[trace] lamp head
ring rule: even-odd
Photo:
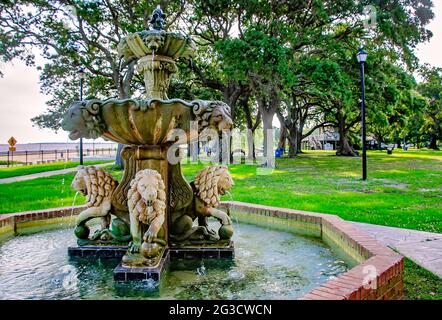
[[[83,68],[80,68],[78,72],[79,79],[84,79],[85,77],[85,73]]]
[[[357,56],[357,61],[360,63],[365,63],[368,56],[368,53],[361,48],[359,52],[357,53],[356,58]]]

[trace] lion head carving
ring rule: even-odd
[[[92,166],[86,167],[80,166],[72,182],[71,187],[80,192],[87,197],[87,207],[93,207],[91,206],[97,207],[101,205],[105,199],[110,199],[111,196],[118,184],[118,182],[108,173],[99,168]]]
[[[154,51],[157,52],[159,48],[163,46],[165,41],[165,33],[164,31],[150,30],[145,32],[144,37],[142,35],[143,41],[146,46],[150,51],[150,52]]]
[[[161,176],[156,170],[149,169],[145,169],[138,172],[135,177],[131,182],[129,191],[128,192],[128,202],[129,212],[134,213],[136,218],[141,222],[148,225],[158,216],[165,216],[166,202],[165,185]]]
[[[194,184],[197,191],[198,197],[207,205],[213,207],[217,207],[220,200],[220,196],[225,194],[234,184],[233,180],[229,172],[227,167],[223,166],[218,166],[214,165],[206,168],[200,171],[195,178]]]
[[[213,101],[195,100],[194,103],[193,112],[195,115],[198,122],[198,128],[199,132],[207,128],[211,128],[221,132],[224,130],[230,130],[233,126],[233,122],[230,116],[231,112],[230,106],[225,103],[221,101]]]
[[[101,103],[97,100],[88,100],[84,101],[79,101],[73,102],[62,120],[61,127],[66,131],[70,132],[69,137],[72,141],[82,137],[90,139],[95,139],[101,136],[105,130],[105,125],[101,118],[100,111]]]

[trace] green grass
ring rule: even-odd
[[[0,213],[5,213],[26,211],[74,205],[82,205],[85,201],[85,197],[79,193],[75,202],[74,199],[76,193],[70,186],[76,172],[72,172],[61,175],[57,175],[29,180],[5,184],[0,184]],[[105,170],[112,171],[112,165],[104,167]],[[116,174],[121,176],[121,171]]]
[[[422,151],[394,152],[392,156],[383,152],[373,151],[368,153],[368,181],[361,181],[361,159],[354,157],[337,157],[331,152],[309,152],[295,159],[281,159],[277,161],[277,167],[271,175],[257,175],[257,167],[252,165],[231,165],[230,170],[235,181],[235,186],[232,190],[233,200],[339,215],[347,220],[436,232],[442,232],[442,152]],[[184,174],[191,179],[203,165],[184,165]]]
[[[0,168],[0,179],[12,177],[17,176],[21,176],[41,172],[57,170],[74,167],[78,166],[78,162],[68,161],[70,162],[61,162],[46,164],[40,164],[24,166],[13,167],[5,168]],[[97,160],[93,161],[85,161],[86,165],[96,164],[109,162],[109,160]]]
[[[442,279],[433,274],[425,269],[419,266],[409,259],[405,258],[404,271],[404,288],[405,298],[408,300],[442,300]]]
[[[19,164],[23,164],[23,162],[13,161],[14,162],[9,161],[9,162],[4,160],[0,160],[0,165],[5,166],[9,164],[13,164],[14,165]]]

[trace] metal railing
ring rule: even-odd
[[[7,166],[7,167],[15,165],[25,165],[49,163],[64,161],[70,161],[74,159],[79,158],[80,154],[78,149],[61,149],[57,150],[51,150],[17,151],[13,152],[9,151],[0,152],[0,163]],[[88,157],[92,158],[94,157],[111,158],[116,157],[117,147],[109,147],[107,148],[96,148],[92,149],[88,148],[83,150],[83,155],[86,159]]]

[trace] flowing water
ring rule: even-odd
[[[69,225],[71,228],[73,224],[72,216],[73,218],[74,212],[74,208],[75,210],[74,206],[76,201],[77,196],[80,194],[80,191],[77,191],[74,196],[72,203],[71,207],[72,206],[71,214],[70,216],[72,221],[71,222]]]
[[[61,206],[64,207],[65,205],[65,197],[66,181],[65,176],[66,178],[66,173],[63,173],[61,181]],[[64,150],[64,165],[63,170],[66,170],[67,168],[68,158],[69,142],[69,138],[66,139],[66,145],[65,143],[66,150]]]
[[[236,225],[235,232],[239,234],[240,235],[241,233],[240,224],[237,216],[235,214],[234,218]],[[234,202],[232,201],[234,201],[233,196],[228,190],[225,190],[226,194],[227,198],[228,196],[228,201]]]
[[[263,228],[247,224],[242,224],[240,233],[234,234],[235,248],[235,258],[231,260],[216,260],[212,259],[181,261],[173,261],[165,273],[159,286],[150,281],[125,284],[113,282],[113,270],[120,260],[68,258],[67,247],[77,245],[71,229],[66,229],[16,237],[0,246],[0,299],[122,299],[126,298],[183,299],[296,299],[320,284],[346,271],[348,267],[334,255],[331,250],[318,239]]]

